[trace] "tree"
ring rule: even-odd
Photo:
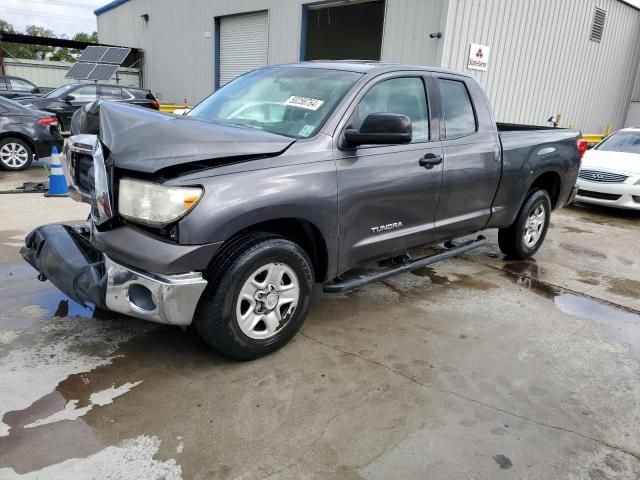
[[[77,58],[82,52],[82,50],[38,45],[28,45],[6,42],[0,42],[0,46],[4,51],[6,57],[10,57],[22,59],[42,59],[47,58],[54,61],[58,61],[75,62]],[[65,36],[57,37],[54,32],[48,29],[34,25],[30,25],[26,27],[24,34],[29,35],[50,38],[65,38]],[[71,37],[73,40],[93,43],[97,43],[98,39],[97,32],[90,33],[80,32]],[[0,31],[10,33],[21,33],[14,29],[13,25],[4,20],[0,19]]]

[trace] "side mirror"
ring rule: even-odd
[[[40,89],[38,87],[34,87],[31,91],[31,93],[36,94],[40,93]]]
[[[66,103],[70,103],[75,100],[75,96],[74,96],[70,94],[64,97],[64,100]]]
[[[408,116],[400,114],[390,113],[374,113],[368,115],[363,122],[359,130],[353,129],[346,129],[344,136],[347,143],[352,146],[356,146],[370,144],[407,144],[411,142],[412,138],[412,128],[411,121]]]

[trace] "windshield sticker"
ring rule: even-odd
[[[310,110],[315,111],[323,105],[324,101],[317,99],[310,98],[298,96],[290,96],[283,105],[293,106]]]
[[[313,131],[315,127],[314,125],[305,125],[301,130],[300,129],[299,136],[304,137],[308,137]]]

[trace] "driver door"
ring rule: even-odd
[[[362,145],[356,148],[343,148],[336,150],[339,208],[339,269],[344,271],[369,260],[400,254],[412,247],[429,243],[433,236],[435,218],[442,182],[442,164],[420,165],[423,158],[442,160],[442,151],[437,122],[431,122],[427,89],[430,77],[422,72],[409,72],[405,75],[392,74],[377,78],[360,93],[340,132],[347,128],[358,128],[368,114],[385,112],[407,115],[412,121],[412,143],[402,145]]]

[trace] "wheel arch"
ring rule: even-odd
[[[535,176],[530,185],[521,204],[522,206],[531,192],[538,189],[544,190],[548,193],[551,200],[552,209],[555,209],[558,205],[562,188],[562,177],[560,173],[554,170],[547,170]]]
[[[326,239],[319,228],[312,222],[306,219],[298,217],[282,217],[280,218],[274,218],[252,224],[243,228],[232,235],[224,242],[227,243],[240,236],[255,232],[266,232],[281,236],[299,245],[307,254],[311,260],[314,270],[315,282],[323,282],[327,280],[332,267],[329,255],[329,250]],[[219,251],[214,257],[211,262],[215,261]]]

